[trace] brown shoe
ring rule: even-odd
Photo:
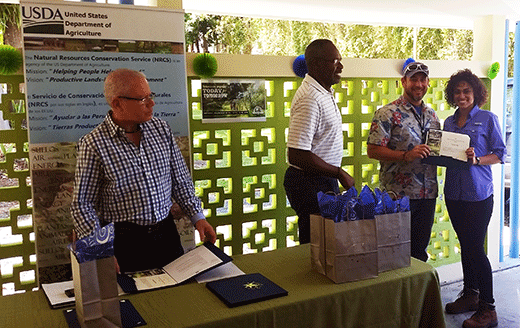
[[[446,304],[445,309],[448,314],[457,314],[472,311],[476,311],[479,307],[479,293],[477,290],[465,288],[459,293],[458,299],[453,302]]]
[[[463,322],[463,328],[487,328],[496,327],[498,324],[497,315],[493,305],[484,302],[480,302],[478,310],[468,319]]]

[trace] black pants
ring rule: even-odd
[[[416,199],[410,200],[411,230],[411,256],[425,262],[427,261],[428,257],[426,249],[429,243],[431,235],[431,230],[433,225],[435,212],[436,199]]]
[[[301,170],[289,166],[285,174],[284,185],[287,196],[291,206],[298,216],[298,220],[299,240],[300,244],[310,243],[310,214],[320,213],[317,197],[319,191],[325,192],[332,191],[339,194],[338,180],[334,178],[309,174]]]
[[[480,291],[480,299],[490,304],[494,304],[493,291],[493,284],[492,269],[488,258],[485,251],[484,245],[488,227],[492,213],[493,205],[493,195],[482,201],[473,202],[457,201],[446,199],[445,201],[451,221],[460,243],[461,249],[461,259],[463,271],[463,275],[464,287],[474,289]]]
[[[121,272],[131,272],[157,268],[162,267],[180,256],[184,253],[176,226],[171,213],[168,217],[154,225],[148,226],[142,226],[134,223],[126,222],[121,222],[115,223],[115,231],[114,246],[115,256],[120,267]]]

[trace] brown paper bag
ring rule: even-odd
[[[319,215],[311,215],[311,259],[312,267],[317,271],[325,275],[335,282],[339,283],[377,277],[378,271],[376,229],[375,220],[371,219],[351,221],[347,221],[336,223],[330,219],[326,219]]]
[[[339,283],[377,277],[378,275],[378,269],[376,230],[375,219],[364,219],[362,220],[347,221],[336,223],[331,220],[325,220],[326,267],[327,276],[335,282]]]
[[[326,268],[326,258],[325,256],[326,252],[325,239],[325,234],[324,219],[321,215],[317,214],[310,214],[310,227],[311,235],[310,233],[311,260],[311,264],[313,269],[322,274],[326,276],[325,266]]]
[[[82,328],[105,328],[122,327],[119,298],[114,256],[96,260],[78,263],[76,257],[72,251],[71,257],[76,305],[76,312],[78,320]]]
[[[401,212],[397,213],[393,213],[380,215],[376,215],[377,238],[378,256],[378,271],[381,272],[400,268],[410,266],[410,216],[410,212]]]

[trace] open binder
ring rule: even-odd
[[[118,283],[125,293],[132,293],[176,285],[184,282],[191,278],[233,260],[230,257],[213,244],[207,242],[189,251],[180,257],[161,268],[154,269],[130,273],[118,274]]]

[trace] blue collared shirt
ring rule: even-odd
[[[465,134],[470,136],[470,147],[474,148],[476,158],[491,154],[495,154],[500,160],[502,164],[506,154],[506,147],[502,138],[502,135],[497,116],[489,111],[485,110],[481,110],[477,105],[470,111],[465,125],[461,128],[457,127],[458,110],[451,116],[446,119],[444,125],[444,130],[447,131]],[[444,188],[444,194],[446,199],[468,201],[480,201],[486,199],[493,194],[493,187],[492,174],[490,165],[474,165],[470,166],[451,167],[446,169],[446,176]]]

